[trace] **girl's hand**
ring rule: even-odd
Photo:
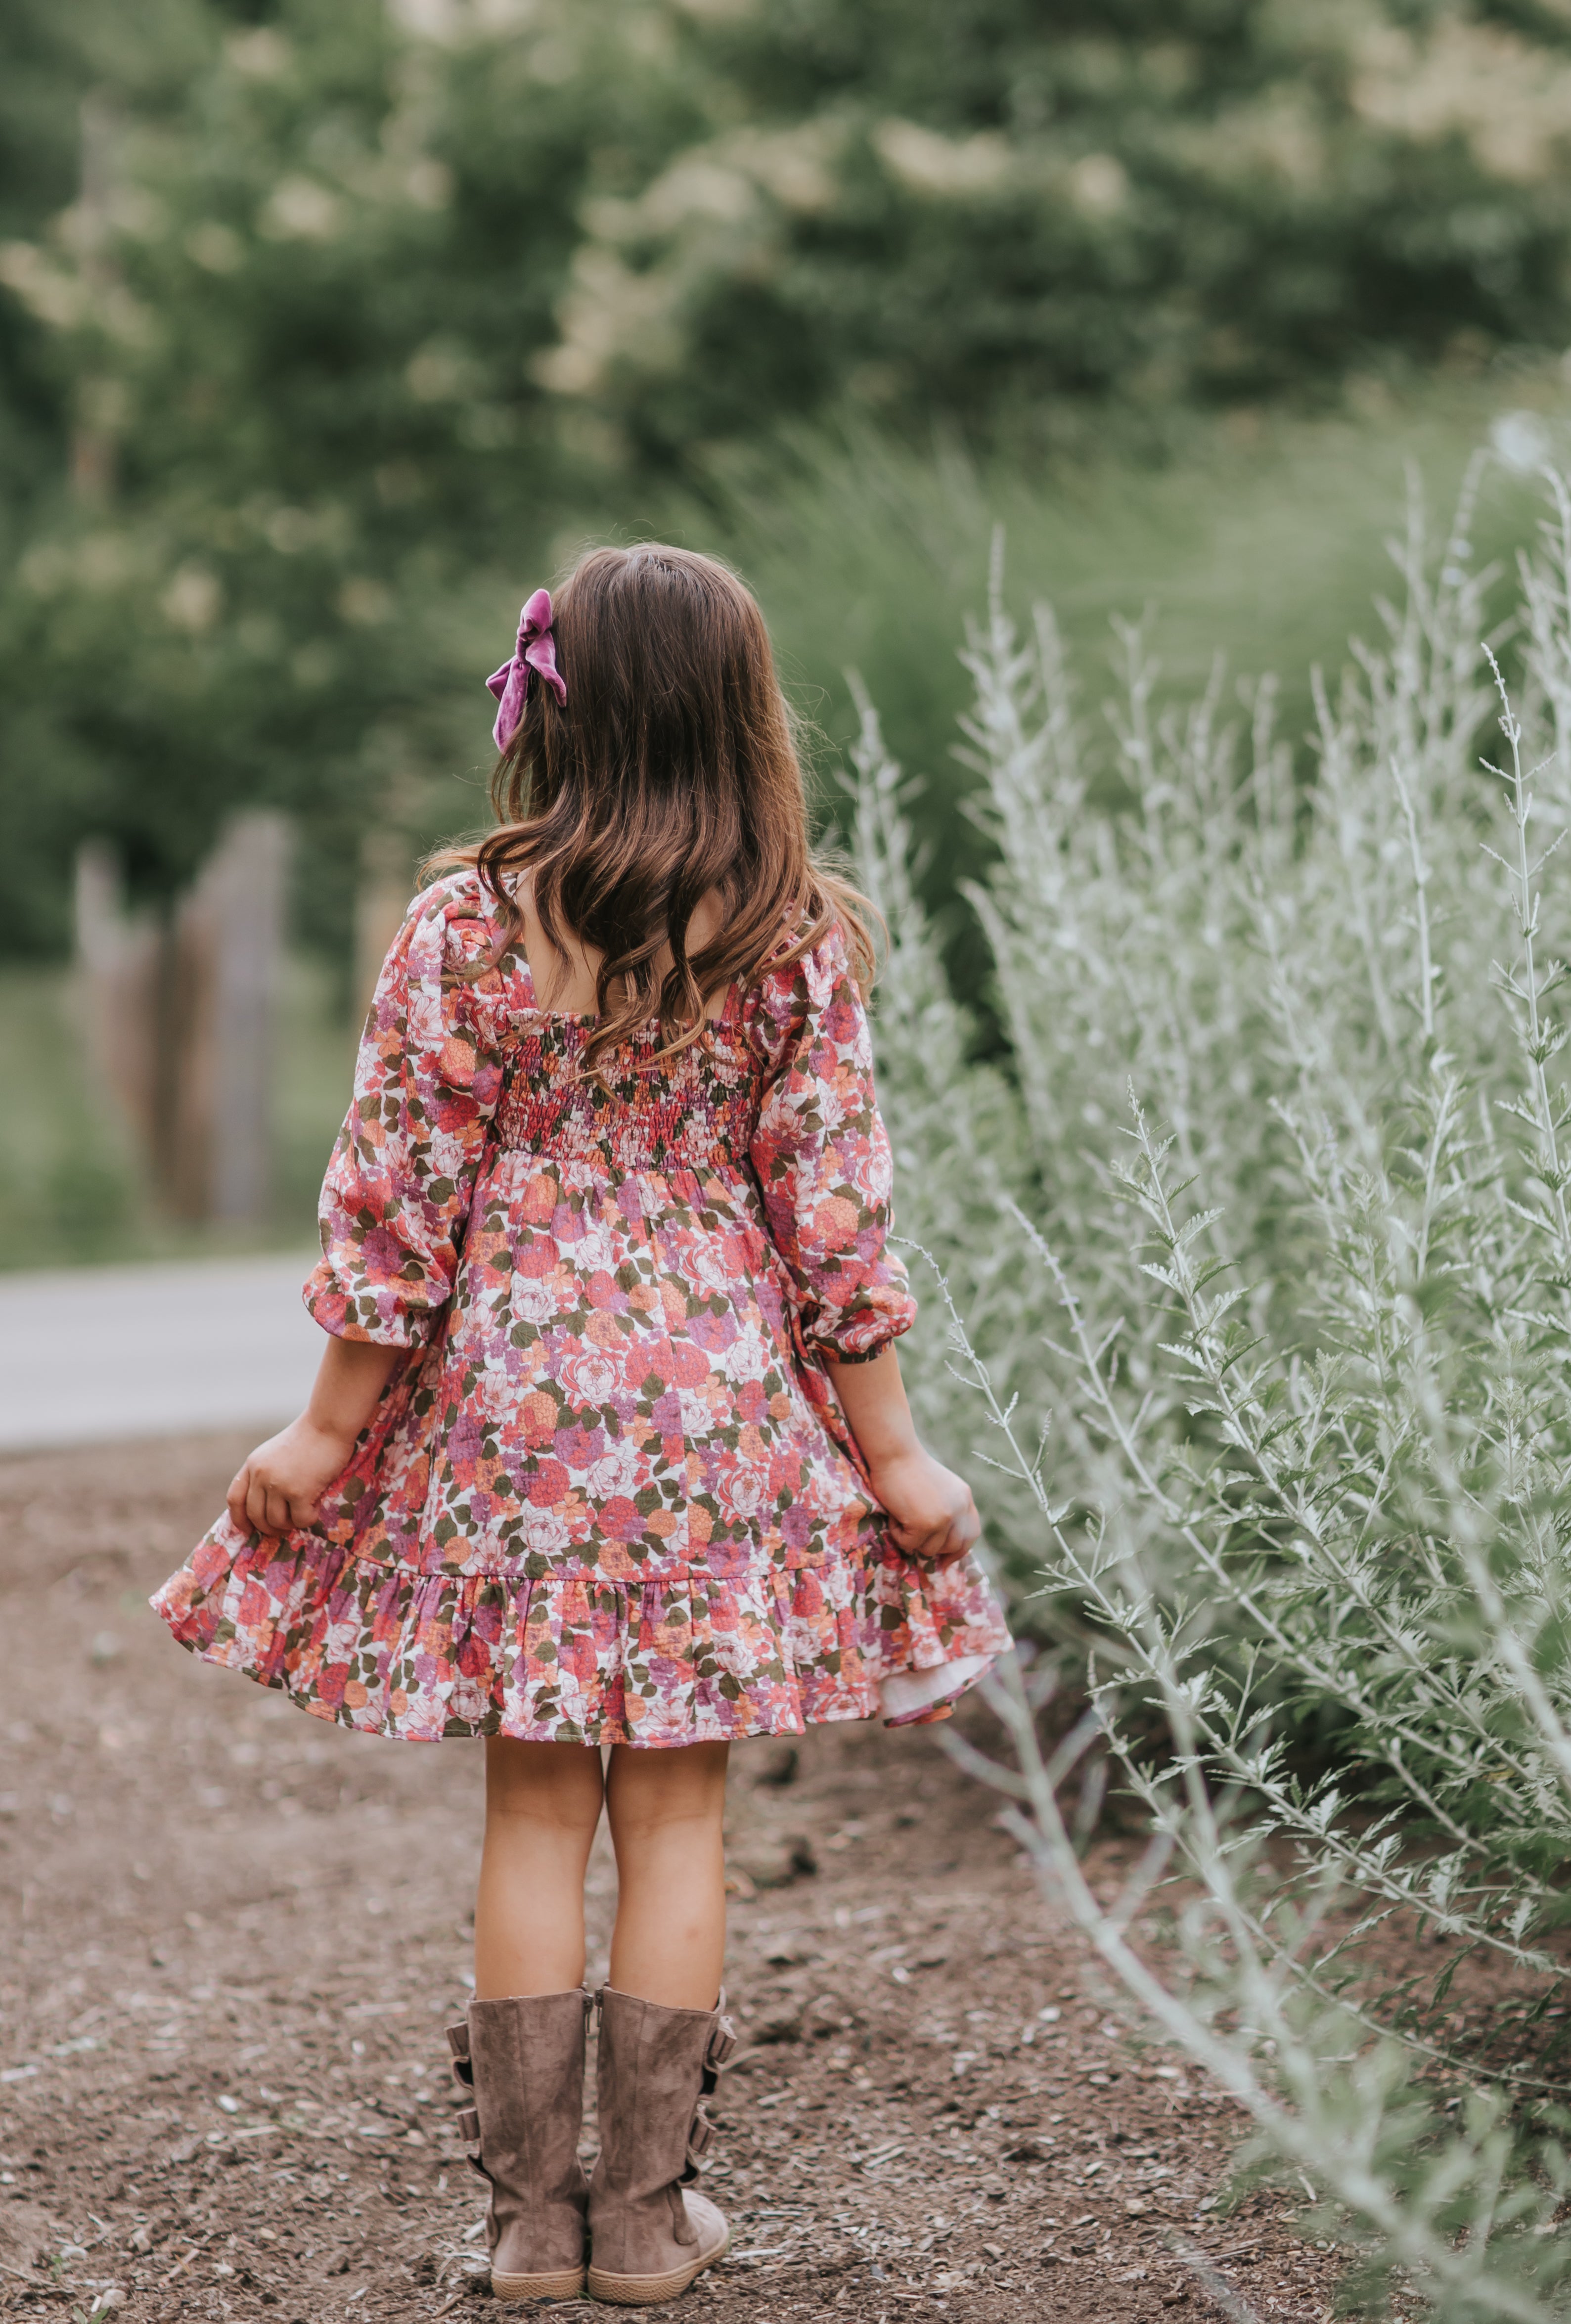
[[[361,1431],[370,1423],[384,1387],[408,1355],[408,1350],[328,1336],[307,1411],[254,1450],[234,1480],[226,1495],[229,1515],[237,1527],[273,1537],[316,1524],[323,1493],[347,1466]]]
[[[874,1494],[890,1518],[890,1532],[898,1548],[906,1554],[943,1562],[965,1555],[979,1536],[980,1522],[969,1487],[927,1452],[919,1440],[901,1380],[897,1352],[890,1344],[873,1359],[853,1363],[830,1360],[830,1374],[840,1406],[866,1464]]]
[[[917,1443],[869,1467],[873,1490],[890,1519],[890,1532],[897,1546],[907,1555],[943,1562],[964,1556],[980,1536],[980,1521],[969,1486]]]
[[[228,1514],[238,1528],[273,1537],[316,1524],[323,1494],[349,1462],[358,1432],[325,1427],[306,1413],[255,1449],[232,1481],[227,1493]]]

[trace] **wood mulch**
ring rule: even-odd
[[[267,2319],[269,2324],[402,2324],[490,2313],[478,2264],[480,2197],[456,2136],[443,2024],[462,2007],[480,1812],[479,1748],[396,1748],[305,1719],[281,1698],[183,1656],[144,1603],[215,1513],[244,1443],[214,1437],[0,1462],[0,1588],[7,1644],[0,1735],[0,2313],[44,2318]],[[993,1809],[926,1734],[855,1727],[737,1749],[730,1822],[735,1895],[728,1985],[744,2047],[722,2091],[710,2190],[732,2218],[733,2255],[668,2310],[724,2324],[779,2324],[829,2310],[850,2324],[933,2317],[989,2324],[1221,2316],[1173,2246],[1187,2238],[1258,2316],[1304,2324],[1326,2313],[1338,2263],[1297,2237],[1280,2199],[1259,2194],[1226,2212],[1217,2195],[1239,2117],[1178,2059],[1132,2049],[1096,1997],[1078,1938],[1053,1921]],[[593,1973],[603,1972],[615,1875],[599,1849],[592,1868]],[[1111,1839],[1095,1850],[1110,1877],[1125,1850]]]

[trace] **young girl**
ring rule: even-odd
[[[707,558],[652,546],[596,551],[524,607],[514,658],[495,674],[498,827],[414,902],[383,970],[320,1211],[323,1255],[304,1296],[328,1336],[308,1410],[244,1463],[222,1518],[153,1602],[182,1645],[285,1692],[314,1716],[404,1739],[485,1737],[485,1823],[476,1915],[475,2002],[450,2036],[489,2196],[492,2285],[508,2299],[591,2294],[629,2305],[671,2298],[727,2248],[725,2218],[691,2184],[709,2132],[700,2104],[733,2043],[723,2012],[725,1775],[730,1742],[874,1713],[900,1725],[939,1718],[1008,1643],[1000,1612],[967,1553],[979,1530],[970,1491],[916,1437],[892,1343],[915,1314],[901,1264],[887,1250],[891,1156],[874,1103],[862,993],[873,964],[859,899],[809,858],[801,777],[761,613],[737,578]],[[578,2161],[586,2051],[584,1871],[601,1812],[608,1815],[620,1880],[608,1984],[597,1997],[600,2154],[587,2182]]]

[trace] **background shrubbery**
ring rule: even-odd
[[[285,805],[309,831],[303,923],[319,942],[346,927],[359,832],[372,817],[419,847],[458,821],[449,781],[477,751],[469,687],[527,581],[585,532],[664,528],[768,564],[775,502],[840,510],[836,467],[922,465],[916,587],[931,598],[953,513],[935,427],[982,463],[984,499],[1012,506],[1022,487],[1051,510],[1087,459],[1182,457],[1205,414],[1374,398],[1437,361],[1458,372],[1571,339],[1571,211],[1561,143],[1571,125],[1571,22],[1550,5],[1381,0],[1337,9],[1261,0],[1060,8],[729,0],[334,0],[332,6],[166,0],[130,15],[101,0],[17,0],[0,29],[0,944],[31,956],[65,942],[68,859],[85,825],[116,841],[139,894],[168,895],[237,802]],[[839,713],[844,643],[818,610],[802,622],[803,678]],[[948,708],[929,683],[898,716],[920,729],[937,777]],[[829,461],[780,431],[829,425],[852,445]],[[867,492],[845,521],[881,518]]]

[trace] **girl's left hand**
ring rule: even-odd
[[[323,1493],[347,1465],[361,1431],[370,1422],[384,1387],[409,1353],[404,1348],[328,1336],[326,1342],[310,1403],[304,1414],[254,1450],[231,1483],[226,1499],[230,1518],[239,1529],[274,1537],[317,1524]]]
[[[919,1443],[868,1466],[874,1491],[890,1521],[890,1532],[898,1548],[907,1555],[942,1563],[966,1554],[980,1535],[980,1521],[969,1487]]]

